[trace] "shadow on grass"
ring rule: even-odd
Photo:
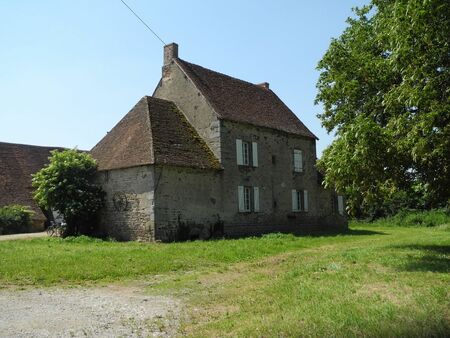
[[[247,234],[241,234],[238,236],[230,236],[215,238],[210,239],[213,240],[233,240],[245,238],[260,238],[264,236],[268,236],[280,234],[285,235],[291,235],[297,237],[335,237],[356,236],[379,235],[387,235],[386,233],[377,231],[362,229],[348,229],[346,230],[310,230],[287,231],[267,232],[256,235],[251,233]]]
[[[418,257],[412,257],[408,263],[402,267],[407,271],[425,271],[446,273],[450,272],[450,245],[422,245],[417,244],[413,245],[406,245],[396,246],[392,248],[399,249],[404,249],[413,251],[418,250],[422,255]]]
[[[386,233],[377,231],[362,229],[348,229],[344,231],[317,231],[309,233],[300,233],[295,235],[299,236],[320,237],[325,237],[346,236],[357,236],[378,235],[386,235]]]

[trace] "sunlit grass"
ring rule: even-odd
[[[88,284],[138,280],[145,282],[147,292],[168,295],[181,299],[185,305],[185,315],[180,334],[196,337],[225,336],[291,337],[304,336],[331,336],[338,337],[361,336],[375,337],[394,336],[446,336],[450,329],[450,233],[445,218],[429,226],[400,227],[397,221],[376,224],[352,223],[350,232],[343,234],[317,234],[313,236],[301,236],[274,234],[256,238],[163,244],[159,243],[123,243],[97,240],[84,237],[61,240],[52,238],[18,241],[0,242],[0,286],[19,285],[26,287],[39,286]]]

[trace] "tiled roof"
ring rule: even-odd
[[[129,112],[91,151],[91,155],[97,160],[100,170],[106,170],[152,164],[157,164],[208,169],[220,169],[219,163],[211,151],[173,102],[146,96],[144,96]]]
[[[15,144],[0,142],[0,206],[16,204],[24,205],[28,206],[36,213],[34,218],[40,220],[45,220],[45,216],[32,197],[33,189],[31,183],[31,175],[35,173],[49,163],[50,151],[64,148],[34,146],[30,145]]]
[[[297,117],[283,102],[274,92],[267,88],[234,78],[202,67],[177,58],[176,61],[209,101],[220,118],[233,121],[247,123],[257,126],[266,127],[311,138],[317,138]]]

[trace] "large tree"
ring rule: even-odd
[[[35,189],[34,198],[41,207],[48,210],[51,209],[56,210],[62,214],[67,224],[68,228],[67,234],[72,235],[77,235],[80,230],[88,230],[88,226],[93,225],[95,213],[102,207],[103,203],[104,192],[101,188],[95,181],[95,177],[97,170],[97,166],[96,162],[88,153],[79,151],[75,149],[61,151],[55,150],[51,152],[50,163],[34,175],[33,174],[32,184]]]
[[[315,103],[322,103],[324,111],[318,115],[327,131],[335,133],[336,139],[324,152],[318,164],[325,172],[325,185],[333,186],[346,195],[350,212],[375,215],[391,212],[401,207],[435,207],[448,203],[450,188],[450,0],[372,0],[369,5],[354,9],[355,17],[348,19],[348,26],[339,38],[333,39],[327,51],[318,65],[320,76],[317,84],[318,92]]]

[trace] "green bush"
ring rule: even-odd
[[[435,209],[433,210],[424,211],[414,210],[404,210],[400,212],[393,216],[378,219],[374,221],[354,221],[353,224],[363,225],[384,226],[407,227],[433,227],[442,225],[446,224],[450,224],[450,209]]]
[[[29,207],[18,205],[12,205],[8,206],[0,207],[0,235],[5,234],[10,234],[27,232],[30,230],[32,223],[32,217],[35,213],[28,208]]]
[[[35,189],[34,194],[34,198],[42,209],[50,209],[58,211],[64,218],[67,225],[67,230],[66,235],[90,234],[94,232],[93,225],[95,224],[97,211],[103,206],[104,193],[100,186],[95,182],[95,178],[97,171],[97,165],[95,160],[87,153],[75,149],[61,151],[55,150],[51,152],[50,163],[35,174],[33,175],[32,184]]]

